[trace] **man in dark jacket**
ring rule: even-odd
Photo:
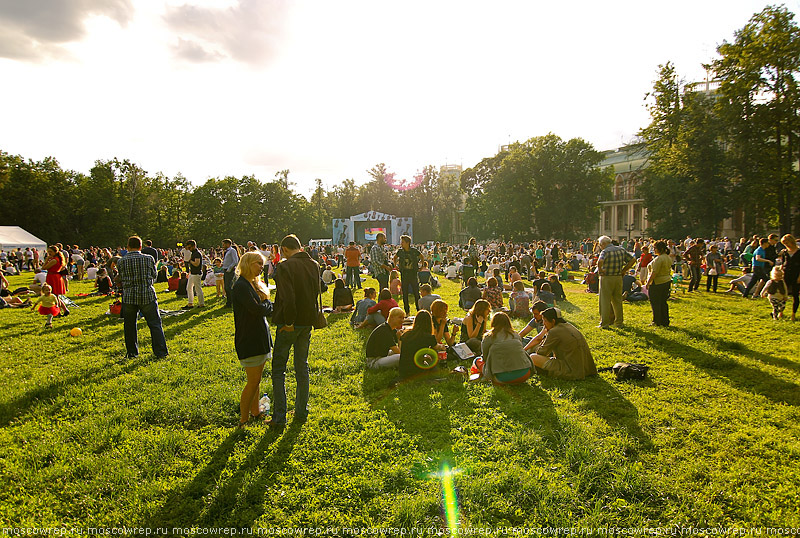
[[[285,237],[280,245],[282,260],[275,269],[276,293],[273,316],[273,322],[277,328],[272,360],[272,372],[274,407],[270,425],[281,426],[285,424],[287,409],[285,384],[286,370],[290,349],[294,346],[294,366],[297,384],[296,391],[294,421],[304,422],[308,415],[309,383],[309,371],[308,358],[311,330],[317,314],[317,297],[319,293],[319,266],[307,253],[301,250],[301,244],[294,234]]]

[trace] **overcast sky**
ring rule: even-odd
[[[151,173],[182,174],[197,185],[210,177],[252,174],[265,181],[284,168],[302,193],[310,192],[317,177],[329,188],[347,178],[367,181],[366,170],[383,161],[401,178],[410,178],[422,165],[462,164],[465,168],[496,152],[501,144],[554,132],[563,138],[582,137],[599,149],[612,149],[629,141],[648,120],[643,99],[657,75],[657,65],[671,60],[688,81],[706,77],[700,64],[714,58],[717,45],[733,36],[766,2],[742,0],[600,1],[545,2],[537,0],[483,1],[197,0],[0,0],[0,150],[30,158],[56,157],[63,167],[87,173],[96,159],[129,158]],[[784,3],[797,14],[800,0]]]

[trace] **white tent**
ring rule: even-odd
[[[42,251],[46,250],[47,246],[45,242],[18,226],[0,226],[0,249],[4,250],[8,252],[18,248],[23,250],[28,247]]]

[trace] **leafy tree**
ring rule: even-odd
[[[720,80],[720,112],[727,122],[732,155],[740,183],[737,193],[748,211],[750,230],[754,225],[754,217],[768,214],[769,208],[775,208],[781,232],[786,234],[792,227],[792,207],[797,205],[800,191],[800,173],[794,168],[800,156],[800,139],[798,75],[800,71],[800,30],[794,20],[794,15],[783,6],[767,6],[736,33],[733,42],[725,42],[717,48],[720,58],[709,65]],[[800,224],[795,221],[795,231]]]

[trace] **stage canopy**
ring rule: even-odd
[[[374,211],[369,211],[364,213],[346,218],[333,219],[332,226],[332,236],[333,244],[347,245],[351,241],[364,245],[375,241],[376,235],[381,232],[385,234],[388,244],[400,244],[400,235],[409,235],[413,238],[413,219],[409,217],[399,217]]]

